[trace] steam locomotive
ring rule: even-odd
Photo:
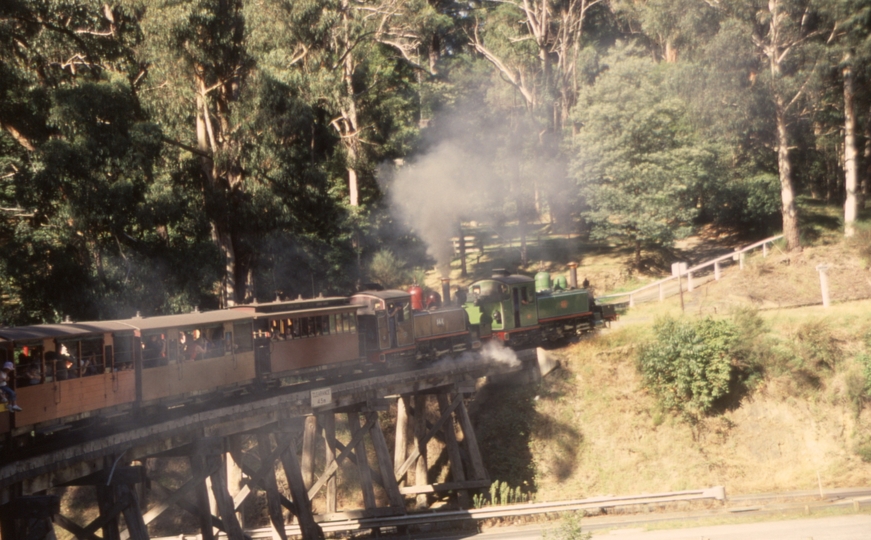
[[[565,283],[564,277],[552,284],[548,275],[540,272],[535,279],[499,271],[490,278],[471,283],[469,297],[450,302],[450,282],[443,279],[442,292],[424,295],[422,289],[366,291],[347,297],[324,297],[244,305],[222,310],[109,321],[53,324],[0,328],[0,366],[10,361],[16,366],[7,383],[15,391],[20,412],[11,412],[6,404],[0,404],[0,437],[18,440],[103,421],[134,412],[141,414],[194,401],[214,399],[232,392],[256,392],[265,387],[278,386],[289,377],[302,378],[377,365],[411,365],[478,348],[489,339],[520,349],[564,339],[593,329],[597,325],[617,318],[610,306],[596,306],[586,289]]]

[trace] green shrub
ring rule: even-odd
[[[803,323],[799,328],[796,337],[797,351],[805,367],[815,369],[826,368],[833,370],[840,361],[843,353],[839,342],[833,334],[826,320],[817,320]]]
[[[864,379],[865,385],[865,390],[867,395],[871,396],[871,356],[867,353],[861,353],[857,358],[863,368]]]
[[[739,307],[732,310],[731,317],[735,330],[735,336],[732,352],[734,365],[740,370],[742,381],[751,388],[761,381],[768,365],[779,356],[775,342],[769,334],[767,324],[754,308]]]
[[[527,494],[524,494],[520,486],[512,489],[508,483],[496,480],[490,484],[489,491],[489,497],[485,494],[475,494],[473,497],[473,506],[476,508],[481,508],[489,504],[494,506],[524,503],[529,502],[530,498]]]
[[[688,419],[695,421],[712,412],[715,402],[729,393],[733,372],[733,353],[736,342],[736,326],[728,321],[709,318],[694,321],[685,319],[664,318],[654,324],[655,341],[644,348],[639,358],[639,367],[647,387],[654,392],[665,408],[678,411]]]
[[[871,443],[865,443],[856,446],[855,453],[861,458],[863,462],[871,463]]]
[[[406,283],[408,275],[406,268],[405,262],[399,258],[390,250],[382,249],[375,253],[369,267],[369,275],[372,280],[386,288],[396,288]]]
[[[570,512],[564,514],[559,527],[555,529],[546,530],[543,536],[544,540],[588,540],[592,537],[592,533],[582,531],[581,522],[581,516],[575,512]]]

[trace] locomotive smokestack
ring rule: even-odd
[[[572,290],[578,288],[577,274],[577,270],[578,264],[575,262],[568,263],[569,269],[569,286]]]
[[[441,278],[442,288],[442,296],[444,305],[449,305],[451,297],[450,288],[450,278]]]

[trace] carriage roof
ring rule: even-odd
[[[107,321],[105,322],[86,322],[38,325],[0,328],[0,338],[9,341],[15,341],[74,338],[79,337],[126,331],[133,331],[134,327],[119,321]]]
[[[230,310],[213,310],[215,311],[197,312],[183,314],[149,317],[145,318],[139,317],[114,322],[122,323],[139,330],[154,330],[158,329],[187,327],[240,321],[253,319],[253,314],[249,312]]]

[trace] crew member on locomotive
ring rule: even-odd
[[[14,412],[21,412],[23,409],[17,405],[17,396],[14,390],[8,386],[8,382],[11,378],[10,374],[14,371],[15,367],[12,362],[5,362],[0,370],[0,392],[3,396],[4,401],[7,401],[10,405],[10,410]]]

